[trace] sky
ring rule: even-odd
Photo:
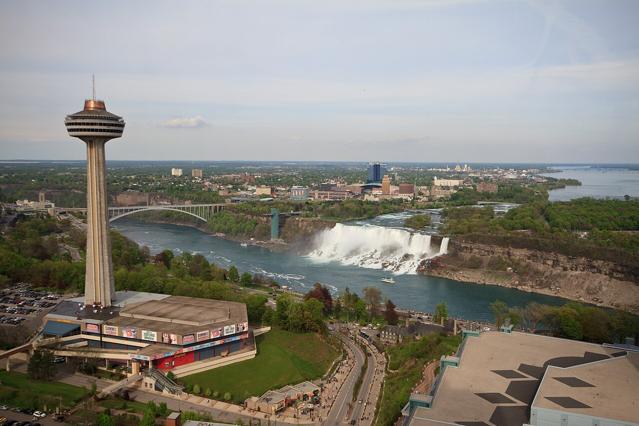
[[[0,159],[80,159],[85,157],[83,142],[69,138],[63,124],[65,115],[82,110],[83,99],[91,97],[91,75],[95,73],[97,97],[105,100],[108,110],[126,119],[124,137],[107,143],[109,160],[289,160],[346,161],[639,163],[639,0],[578,0],[572,1],[474,0],[170,1],[55,1],[7,0],[0,2]]]

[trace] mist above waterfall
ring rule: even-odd
[[[313,248],[308,257],[318,262],[328,262],[335,261],[348,265],[353,265],[366,268],[387,270],[396,274],[416,274],[420,261],[446,253],[448,239],[444,238],[441,247],[431,247],[431,236],[417,233],[412,233],[406,230],[373,225],[353,226],[341,224],[337,224],[332,228],[321,232],[315,236]]]

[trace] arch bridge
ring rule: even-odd
[[[120,207],[108,207],[108,214],[109,222],[140,212],[149,211],[173,211],[188,214],[206,223],[213,215],[222,211],[226,205],[222,204],[183,204],[181,205],[148,205]],[[68,212],[75,212],[86,213],[86,208],[55,208],[58,213]]]

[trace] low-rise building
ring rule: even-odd
[[[407,337],[419,338],[428,334],[446,332],[447,328],[437,324],[418,322],[410,322],[407,326],[401,325],[389,325],[380,331],[380,341],[385,344],[393,344],[400,343]]]
[[[321,388],[311,382],[306,381],[295,385],[289,385],[277,390],[272,390],[268,391],[260,397],[250,397],[244,402],[247,409],[270,414],[275,414],[297,401],[308,401],[315,397],[319,396]]]
[[[309,197],[309,188],[304,186],[292,186],[290,190],[290,198],[291,200],[302,201],[307,200]]]
[[[464,181],[465,180],[459,179],[439,179],[436,177],[434,177],[433,182],[433,186],[440,187],[458,187],[463,185]]]
[[[272,196],[273,191],[271,187],[269,186],[259,186],[255,188],[254,195],[259,196]]]
[[[343,200],[348,199],[353,197],[353,195],[350,191],[334,190],[328,191],[314,190],[309,192],[312,199],[319,200]]]
[[[480,192],[491,193],[495,193],[498,191],[498,187],[497,183],[489,182],[481,182],[477,184],[477,191]]]
[[[415,187],[413,184],[407,183],[400,183],[399,186],[399,194],[402,195],[413,195],[415,192]]]
[[[624,347],[596,344],[518,332],[465,332],[465,339],[455,355],[442,357],[440,361],[440,372],[428,393],[413,393],[403,411],[405,426],[430,426],[443,424],[486,425],[504,426],[519,425],[545,426],[562,425],[639,426],[639,353]]]

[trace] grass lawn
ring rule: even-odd
[[[192,375],[180,379],[184,384],[199,385],[203,393],[206,388],[210,388],[212,392],[218,391],[221,399],[225,392],[231,392],[233,402],[241,402],[250,396],[259,396],[268,390],[321,377],[325,373],[338,355],[338,351],[319,335],[311,333],[300,334],[274,328],[269,332],[256,338],[258,353],[254,359]]]
[[[99,405],[105,408],[120,410],[139,413],[143,415],[147,406],[145,403],[133,401],[126,401],[122,399],[110,398],[98,402]]]
[[[71,408],[89,392],[84,388],[52,381],[51,382],[34,380],[31,379],[25,374],[0,370],[0,399],[4,404],[24,408],[43,409],[45,404],[49,410],[58,406],[59,402],[64,407]]]

